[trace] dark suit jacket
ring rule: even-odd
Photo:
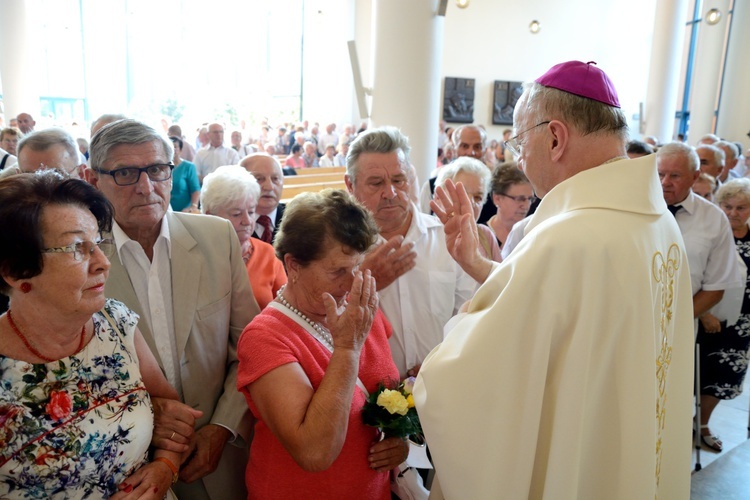
[[[285,208],[285,203],[279,203],[277,207],[272,236],[271,245],[274,241],[282,220]],[[258,239],[260,239],[254,231],[251,237]]]

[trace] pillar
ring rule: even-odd
[[[697,43],[689,109],[690,109],[690,118],[687,141],[691,144],[696,144],[704,134],[715,132],[715,124],[716,106],[722,69],[723,53],[727,27],[729,0],[706,0],[703,4],[701,15],[703,20],[700,24]],[[718,8],[722,14],[720,21],[714,25],[708,25],[705,21],[706,13],[712,8]]]
[[[371,127],[390,125],[398,127],[409,137],[412,150],[410,156],[421,184],[435,167],[437,159],[437,134],[440,105],[440,88],[444,27],[444,18],[437,15],[439,0],[373,0],[372,79]]]
[[[644,111],[644,135],[653,135],[661,142],[669,142],[674,138],[675,112],[678,108],[681,63],[688,8],[688,0],[658,0],[656,8],[647,90]]]
[[[716,130],[716,134],[731,141],[741,141],[747,149],[750,140],[746,134],[750,131],[750,98],[750,65],[747,60],[747,50],[750,45],[750,3],[746,0],[735,0],[732,24],[728,46],[727,59]]]
[[[12,118],[23,112],[30,113],[38,122],[40,111],[40,105],[38,88],[37,84],[38,78],[34,65],[38,64],[39,58],[35,57],[34,42],[27,24],[27,2],[23,0],[1,0],[0,5],[0,81],[2,81],[4,107],[6,123]]]

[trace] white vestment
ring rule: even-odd
[[[503,263],[497,265],[472,300],[468,313],[452,320],[453,328],[425,360],[415,387],[415,400],[445,499],[688,499],[690,490],[693,347],[692,297],[688,265],[681,234],[664,202],[652,155],[641,159],[616,161],[578,174],[554,187],[544,198],[517,247]]]

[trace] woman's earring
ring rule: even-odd
[[[20,290],[24,293],[26,294],[30,292],[32,288],[32,285],[28,282],[23,282],[20,286]]]

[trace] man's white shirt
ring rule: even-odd
[[[196,154],[194,163],[195,163],[198,175],[200,179],[211,173],[221,166],[228,165],[238,165],[240,159],[238,153],[233,149],[222,145],[217,148],[210,146],[200,149]]]
[[[112,232],[120,259],[127,272],[146,318],[143,318],[151,327],[158,351],[167,379],[182,397],[180,367],[175,340],[173,320],[171,265],[171,243],[167,218],[163,217],[160,232],[154,247],[153,261],[149,260],[142,247],[137,241],[131,239],[115,221]]]

